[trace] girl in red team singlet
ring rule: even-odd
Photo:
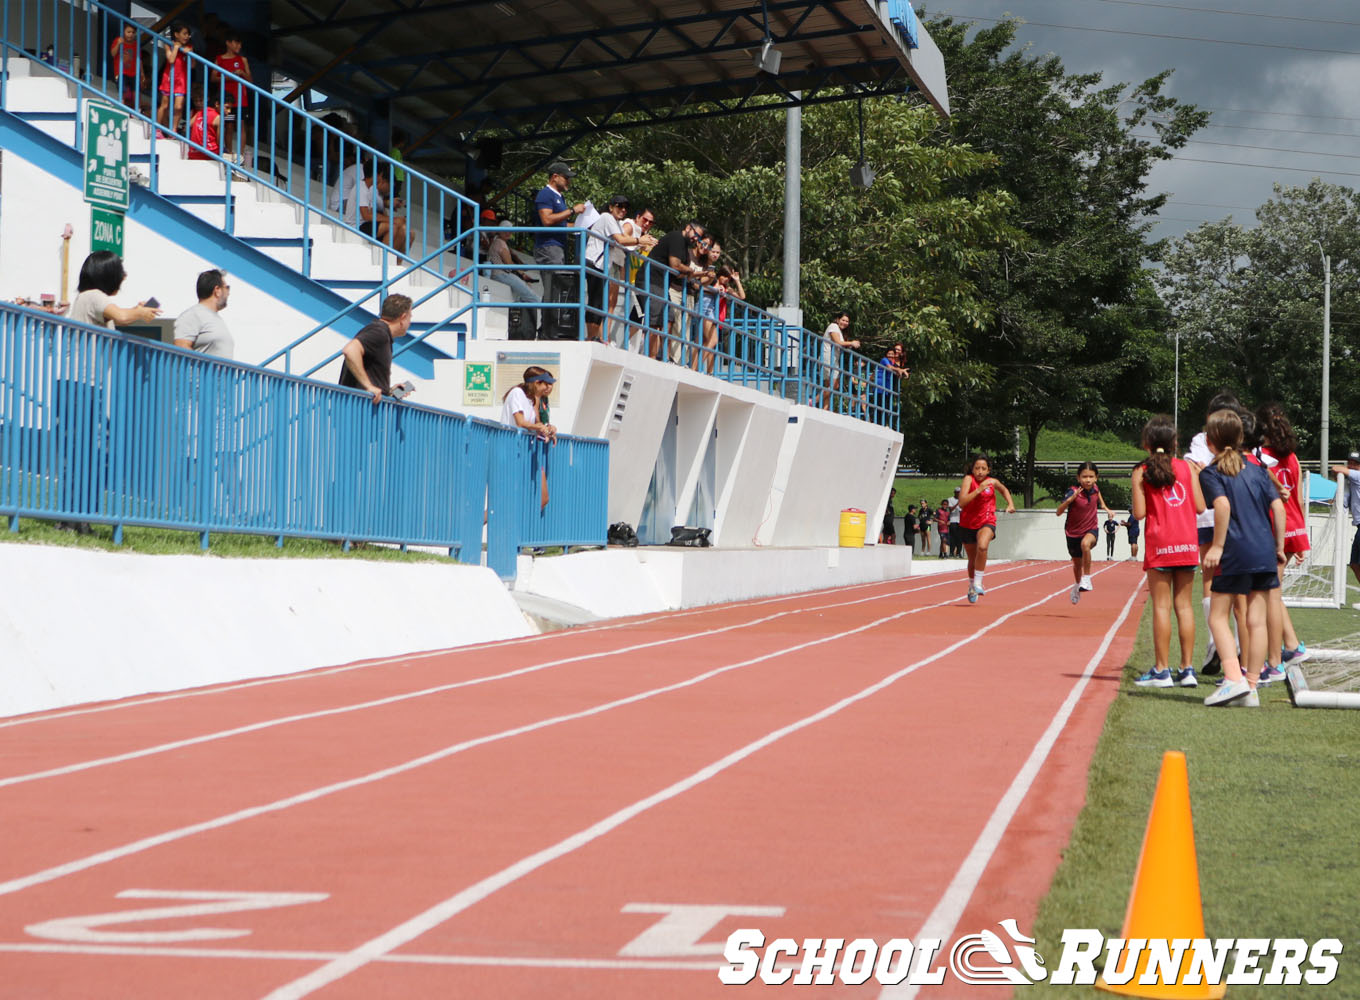
[[[1067,515],[1065,530],[1068,553],[1073,562],[1074,583],[1070,596],[1071,604],[1077,604],[1082,591],[1092,590],[1091,573],[1091,551],[1098,538],[1098,508],[1103,509],[1112,522],[1113,516],[1097,486],[1098,470],[1094,462],[1086,461],[1079,466],[1077,486],[1069,488],[1064,499],[1054,513],[1058,516]],[[1110,530],[1110,548],[1112,553],[1114,535]]]
[[[990,460],[986,455],[978,454],[973,456],[969,466],[970,472],[963,477],[959,497],[961,534],[967,559],[969,580],[968,601],[973,604],[984,593],[983,578],[989,546],[996,533],[996,491],[1005,497],[1007,514],[1015,511],[1011,496],[1005,486],[990,475]]]
[[[1262,446],[1258,450],[1262,461],[1279,488],[1285,511],[1285,551],[1291,565],[1302,565],[1309,555],[1310,547],[1307,519],[1302,506],[1301,471],[1296,453],[1297,439],[1279,403],[1268,403],[1259,408],[1256,415],[1256,429]],[[1299,638],[1283,598],[1283,574],[1281,574],[1281,588],[1270,591],[1267,620],[1269,667],[1267,682],[1284,678],[1275,659],[1275,650],[1280,649],[1281,663],[1302,662],[1309,653]]]
[[[1197,686],[1198,682],[1192,666],[1195,632],[1192,598],[1194,574],[1198,564],[1197,514],[1206,509],[1198,480],[1198,469],[1182,459],[1174,457],[1177,450],[1176,431],[1171,418],[1160,414],[1149,421],[1142,432],[1142,446],[1150,456],[1131,473],[1132,516],[1144,522],[1145,545],[1144,566],[1153,607],[1154,667],[1134,680],[1138,686],[1171,687],[1175,685]],[[1180,667],[1174,678],[1169,668],[1170,616],[1174,604],[1180,641]]]

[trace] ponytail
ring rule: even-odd
[[[1210,414],[1205,427],[1206,440],[1219,452],[1213,464],[1222,474],[1235,478],[1242,470],[1244,462],[1240,448],[1243,436],[1243,426],[1241,418],[1231,409],[1220,409]]]
[[[1142,445],[1150,454],[1143,464],[1145,482],[1156,488],[1165,488],[1174,484],[1176,480],[1171,456],[1176,451],[1176,433],[1174,424],[1170,416],[1158,415],[1149,420],[1142,432]]]

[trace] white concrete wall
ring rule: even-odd
[[[0,717],[76,704],[287,673],[359,660],[521,636],[535,632],[495,574],[488,569],[457,564],[403,564],[358,560],[221,559],[210,556],[155,556],[16,544],[0,545],[0,579],[9,582],[0,605]]]
[[[911,552],[905,547],[878,546],[862,548],[732,549],[699,549],[659,547],[597,551],[550,558],[521,558],[515,592],[536,595],[583,609],[595,617],[610,618],[904,578],[912,574]]]

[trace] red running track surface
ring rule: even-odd
[[[993,568],[979,604],[967,605],[959,573],[699,609],[518,640],[0,722],[0,944],[5,998],[85,998],[670,997],[730,996],[716,975],[725,938],[740,927],[760,928],[768,938],[955,938],[1014,916],[1027,933],[1083,800],[1088,763],[1135,634],[1144,589],[1133,563],[1104,569],[1076,608],[1069,603],[1070,564],[1030,563]],[[818,992],[878,995],[875,981]],[[928,989],[932,998],[969,992],[957,983]]]

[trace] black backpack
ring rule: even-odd
[[[609,544],[627,547],[637,547],[639,543],[636,533],[632,526],[625,522],[619,522],[609,526],[607,534],[607,540]]]

